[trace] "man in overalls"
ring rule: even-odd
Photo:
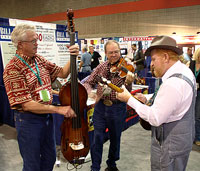
[[[153,69],[155,76],[162,78],[162,82],[152,105],[150,106],[143,104],[134,98],[124,87],[124,93],[117,93],[117,98],[125,102],[130,106],[135,109],[140,117],[150,123],[152,132],[151,151],[151,171],[185,171],[194,138],[194,113],[196,90],[196,83],[195,78],[191,70],[184,64],[179,61],[179,57],[182,53],[182,50],[178,48],[176,42],[173,38],[166,36],[156,36],[153,40],[150,46],[145,53],[145,55],[151,55],[151,66]],[[145,102],[144,96],[140,94],[138,98]]]

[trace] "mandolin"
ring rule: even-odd
[[[124,90],[119,87],[111,83],[111,81],[107,80],[108,79],[102,77],[98,77],[97,80],[99,82],[105,84],[112,89],[119,93],[124,92],[122,91]],[[142,127],[146,130],[151,130],[151,124],[150,126],[149,122],[146,121],[141,118],[140,119],[140,123]],[[142,101],[135,96],[132,96],[139,101],[144,104]]]

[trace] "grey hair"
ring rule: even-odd
[[[35,32],[35,26],[27,24],[18,24],[14,29],[12,33],[11,34],[11,38],[12,42],[16,48],[18,46],[18,42],[21,41],[23,41],[26,37],[26,35],[27,31],[31,31]]]

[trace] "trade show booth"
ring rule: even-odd
[[[12,19],[0,18],[0,95],[1,93],[0,100],[0,123],[9,125],[13,127],[15,126],[14,119],[14,115],[13,111],[10,107],[7,95],[5,89],[3,81],[3,71],[6,65],[9,61],[16,53],[16,49],[13,45],[11,41],[11,35],[12,31],[17,24],[25,22],[35,25],[39,40],[38,41],[38,54],[43,56],[52,63],[56,63],[57,65],[62,67],[69,60],[70,56],[67,47],[66,49],[66,44],[69,44],[70,40],[68,33],[66,31],[66,26],[48,23],[34,22],[22,20]],[[139,117],[134,110],[127,106],[127,114],[126,121],[124,125],[124,130],[133,125],[139,121]],[[63,115],[53,114],[54,122],[56,129],[56,139],[58,146],[60,143],[60,135],[61,137],[60,127],[64,118]],[[92,134],[93,130],[92,117],[94,106],[90,105],[86,111],[86,117],[88,121],[90,141],[92,141]],[[84,73],[77,73],[80,81],[88,75]],[[58,95],[54,95],[53,104],[59,104],[59,99]],[[80,41],[78,41],[78,32],[76,32],[76,38],[75,42],[79,44],[81,50],[81,46]],[[105,133],[105,140],[109,138],[108,129]],[[59,79],[62,85],[68,80],[66,79]]]

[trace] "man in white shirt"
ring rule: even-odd
[[[179,57],[182,53],[182,50],[178,48],[175,40],[167,36],[156,36],[145,53],[145,55],[151,55],[151,66],[156,77],[162,77],[162,83],[155,98],[152,106],[150,106],[143,104],[134,98],[124,87],[124,93],[117,93],[117,98],[122,101],[127,102],[128,105],[135,109],[140,117],[151,124],[152,135],[151,150],[151,171],[181,171],[185,170],[194,139],[194,112],[196,89],[195,90],[196,85],[195,78],[190,69],[179,61]],[[140,95],[138,98],[145,102],[144,96]]]
[[[191,61],[193,55],[192,52],[192,48],[190,47],[187,48],[187,53],[184,53],[183,55],[185,60],[187,61]]]

